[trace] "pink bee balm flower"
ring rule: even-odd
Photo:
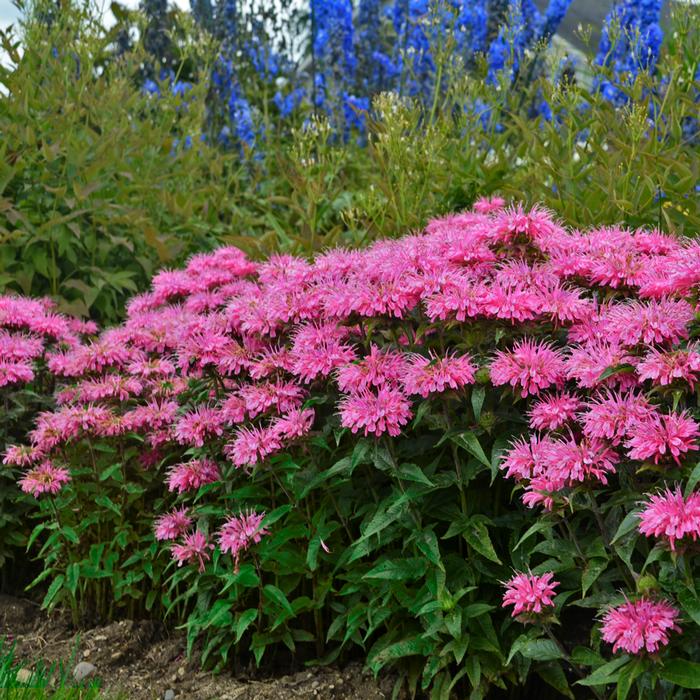
[[[205,534],[200,531],[185,535],[183,542],[172,546],[172,556],[179,567],[186,563],[191,563],[197,561],[199,565],[199,572],[203,572],[205,568],[205,564],[211,557],[210,550],[214,549],[214,545],[208,542]]]
[[[505,582],[506,592],[503,597],[503,607],[513,605],[512,617],[516,617],[521,614],[540,614],[547,608],[553,607],[554,589],[560,584],[554,580],[551,572],[539,576],[518,572],[509,581]]]
[[[313,424],[315,416],[315,412],[312,407],[307,409],[295,409],[287,413],[274,421],[271,426],[271,429],[277,432],[280,437],[288,439],[300,438],[307,434],[310,430]]]
[[[637,366],[637,372],[641,380],[649,379],[655,384],[666,386],[677,380],[688,382],[692,390],[700,379],[700,346],[694,344],[686,350],[679,350],[664,352],[652,348],[642,361]]]
[[[695,542],[700,534],[700,492],[693,493],[685,500],[678,486],[674,492],[668,489],[662,493],[652,495],[644,508],[639,514],[640,520],[639,531],[648,537],[655,536],[667,540],[672,551],[675,551],[676,542],[690,536]]]
[[[680,413],[663,414],[654,413],[645,419],[636,422],[629,430],[630,439],[625,443],[629,451],[628,456],[632,459],[641,461],[651,459],[657,464],[663,457],[672,456],[676,463],[680,464],[680,457],[686,453],[698,449],[697,439],[700,434],[697,423],[686,412]]]
[[[520,391],[520,395],[524,398],[530,395],[536,395],[542,390],[554,385],[562,384],[565,373],[565,367],[562,355],[549,342],[532,340],[528,337],[515,344],[512,351],[507,352],[499,351],[490,369],[492,383],[496,386],[507,384]]]
[[[187,509],[183,507],[172,511],[159,517],[156,521],[155,526],[155,538],[160,541],[169,540],[174,540],[184,534],[192,524],[192,520],[187,513]]]
[[[339,388],[345,392],[356,392],[369,389],[373,387],[380,387],[387,383],[398,383],[405,369],[405,359],[402,354],[388,349],[381,349],[378,345],[372,344],[368,355],[358,362],[345,365],[337,371],[337,380]]]
[[[238,467],[254,465],[265,460],[266,457],[282,448],[280,433],[274,428],[240,428],[233,442],[226,445],[224,449],[227,456]]]
[[[176,491],[179,493],[195,490],[205,484],[217,481],[220,477],[218,467],[215,462],[205,458],[200,459],[194,459],[187,462],[178,464],[170,468],[168,479],[168,487],[170,491]]]
[[[364,435],[372,434],[379,436],[386,432],[392,436],[398,436],[401,431],[401,427],[407,423],[411,416],[410,403],[405,395],[397,389],[382,386],[376,394],[368,391],[361,392],[344,397],[339,403],[341,420],[341,424],[355,433],[362,430]]]
[[[20,487],[23,492],[31,494],[36,498],[43,494],[49,494],[54,495],[60,491],[64,484],[68,483],[71,479],[70,473],[67,469],[54,466],[50,461],[44,461],[42,464],[26,472],[23,477],[18,482]]]
[[[581,405],[581,401],[575,396],[567,392],[548,394],[532,405],[529,423],[531,428],[541,430],[555,430],[561,427],[573,419]]]
[[[207,438],[214,438],[223,435],[222,417],[217,410],[204,406],[200,406],[184,415],[177,422],[175,428],[175,437],[179,443],[186,444],[198,447],[202,447]]]
[[[680,612],[666,601],[654,601],[644,598],[634,602],[627,602],[619,607],[608,610],[603,618],[601,631],[603,640],[613,645],[613,652],[620,650],[635,655],[644,650],[650,653],[656,653],[660,647],[668,645],[670,632],[682,632],[676,623]]]
[[[474,211],[481,214],[487,214],[504,208],[506,203],[504,199],[497,196],[491,197],[484,197],[477,199],[473,206]]]
[[[11,384],[30,382],[34,377],[34,372],[31,365],[24,361],[16,362],[1,361],[0,364],[0,387]]]
[[[439,393],[444,391],[448,388],[459,389],[466,385],[473,383],[475,373],[477,369],[468,355],[459,356],[451,355],[441,358],[433,356],[429,357],[418,355],[411,355],[403,376],[404,388],[408,394],[418,394],[426,399],[432,393]]]
[[[250,512],[230,517],[221,528],[218,535],[219,543],[222,552],[229,553],[233,556],[236,570],[238,570],[238,566],[240,554],[252,545],[260,542],[262,537],[269,534],[268,530],[260,526],[266,514]]]

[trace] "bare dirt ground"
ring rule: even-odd
[[[299,698],[339,700],[382,700],[390,697],[394,679],[387,678],[376,681],[356,663],[344,668],[330,667],[310,668],[289,674],[266,678],[258,675],[232,677],[229,673],[213,674],[201,671],[197,657],[187,660],[184,634],[168,631],[161,625],[155,622],[126,620],[78,632],[72,629],[64,617],[44,614],[34,603],[21,599],[0,595],[0,637],[15,643],[15,657],[29,669],[40,660],[47,664],[61,662],[70,673],[79,662],[95,665],[94,677],[99,679],[106,696],[141,700],[181,698],[189,700],[286,700]],[[274,674],[276,669],[267,669],[268,674]]]

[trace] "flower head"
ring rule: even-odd
[[[493,384],[497,386],[507,384],[518,390],[523,398],[529,395],[536,395],[550,386],[560,384],[564,378],[565,367],[562,355],[548,342],[525,338],[515,344],[512,350],[508,352],[499,351],[491,367],[490,373]]]
[[[269,534],[268,530],[260,526],[266,514],[250,512],[228,518],[220,530],[218,536],[219,545],[223,553],[230,553],[233,557],[237,571],[240,554],[254,544],[259,543],[264,535]]]
[[[521,614],[540,614],[547,608],[553,607],[554,589],[560,584],[553,580],[553,573],[546,573],[540,576],[518,572],[509,581],[505,582],[506,592],[503,597],[503,607],[513,605],[512,617],[516,617]]]
[[[403,380],[404,388],[408,394],[417,394],[426,398],[432,393],[444,392],[448,388],[459,389],[466,385],[473,383],[475,373],[477,369],[468,355],[457,356],[449,355],[442,357],[415,355],[411,355],[408,364],[403,374]]]
[[[182,493],[195,490],[205,484],[217,481],[220,477],[217,464],[211,460],[206,458],[201,458],[178,464],[170,468],[168,479],[168,487],[170,491],[175,491]]]
[[[661,537],[669,543],[671,550],[675,552],[676,542],[685,538],[692,538],[694,542],[700,535],[700,493],[694,493],[684,499],[679,486],[674,492],[668,489],[661,493],[652,495],[639,515],[640,519],[639,531],[648,537]]]
[[[365,391],[345,396],[339,403],[340,408],[341,424],[355,433],[362,431],[364,435],[373,434],[377,436],[387,433],[392,436],[398,436],[401,431],[401,427],[407,423],[411,416],[410,402],[400,390],[384,386],[380,388],[376,393]]]
[[[555,430],[561,427],[574,418],[581,404],[581,399],[567,392],[553,393],[543,397],[531,406],[529,424],[534,429],[540,429]]]
[[[71,479],[70,473],[67,469],[55,466],[48,460],[43,462],[38,466],[25,472],[24,476],[18,482],[20,487],[23,492],[32,494],[36,498],[43,494],[49,494],[54,495],[60,491],[64,484],[68,483]]]
[[[641,461],[651,459],[657,464],[661,459],[671,456],[678,464],[686,452],[697,450],[698,446],[697,440],[700,435],[700,431],[695,420],[686,413],[677,413],[663,414],[653,413],[644,419],[635,422],[628,432],[629,440],[625,443],[628,450],[628,456],[632,459]]]
[[[172,511],[159,517],[156,521],[155,526],[155,538],[158,540],[175,540],[186,532],[192,524],[192,518],[187,514],[187,509],[183,507]]]
[[[619,607],[608,610],[603,618],[601,631],[603,640],[613,645],[613,651],[623,650],[628,653],[637,654],[645,650],[650,653],[656,653],[660,647],[665,646],[669,643],[669,632],[681,632],[676,623],[680,612],[666,601],[655,601],[643,598],[635,602],[627,602]]]
[[[178,567],[186,563],[198,562],[198,568],[199,572],[203,572],[205,568],[205,564],[211,557],[210,550],[214,549],[214,545],[208,542],[206,535],[200,531],[195,532],[185,535],[182,542],[172,546],[172,557],[177,563]]]

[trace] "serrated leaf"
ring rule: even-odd
[[[687,482],[684,490],[684,494],[686,498],[691,494],[695,487],[700,481],[700,463],[699,461],[691,473]]]
[[[424,576],[427,569],[427,563],[425,559],[416,557],[414,558],[390,559],[379,563],[363,576],[363,578],[370,578],[399,581],[415,580]]]
[[[594,670],[590,675],[583,679],[577,681],[577,685],[592,686],[607,685],[616,682],[622,667],[629,662],[629,658],[626,654],[616,658]]]
[[[690,661],[681,659],[670,659],[664,662],[659,674],[661,678],[681,687],[691,689],[700,689],[700,663]]]
[[[416,482],[433,488],[435,485],[423,472],[423,471],[418,465],[410,463],[405,463],[400,465],[398,472],[398,476],[403,480]]]
[[[235,630],[235,642],[238,643],[247,629],[257,617],[258,610],[254,608],[250,608],[236,617]]]
[[[479,460],[484,465],[490,469],[492,466],[485,453],[476,435],[473,431],[467,431],[451,436],[451,440],[467,451],[470,454]]]
[[[636,528],[639,522],[639,514],[635,511],[628,513],[622,521],[610,543],[613,544]]]
[[[498,564],[502,563],[496,553],[490,538],[487,526],[482,522],[472,522],[463,530],[462,535],[470,546],[487,559]]]

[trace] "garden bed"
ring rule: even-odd
[[[46,665],[63,664],[70,674],[78,663],[85,662],[95,666],[95,675],[108,698],[163,698],[168,690],[173,690],[175,696],[191,700],[280,700],[290,698],[318,698],[345,700],[377,700],[391,696],[392,678],[376,682],[359,664],[351,664],[345,668],[326,667],[292,670],[289,666],[273,668],[270,664],[265,670],[268,676],[243,672],[234,677],[230,672],[216,675],[201,670],[198,655],[188,661],[185,654],[186,644],[184,634],[168,630],[158,622],[125,620],[80,631],[74,630],[66,617],[41,611],[35,603],[19,598],[0,596],[0,637],[15,643],[15,658],[28,670],[41,661]]]

